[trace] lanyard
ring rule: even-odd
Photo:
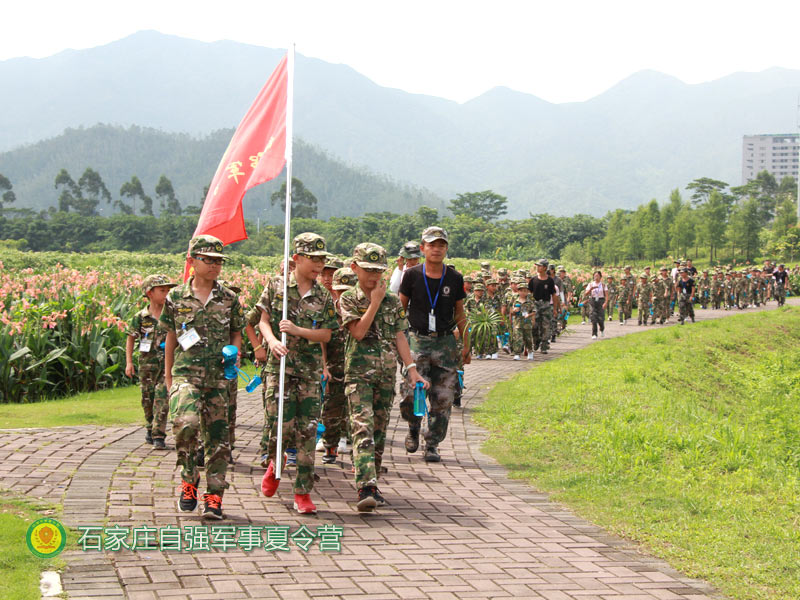
[[[433,313],[435,309],[436,304],[438,300],[439,294],[442,288],[443,281],[446,271],[447,266],[443,265],[443,271],[437,291],[436,295],[432,300],[427,279],[425,267],[425,264],[423,264],[422,273],[423,271],[423,279],[431,308],[431,313]]]

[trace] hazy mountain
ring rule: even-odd
[[[351,164],[364,165],[377,172],[427,187],[448,198],[455,192],[492,188],[509,196],[512,216],[544,211],[560,214],[583,212],[600,215],[610,208],[631,207],[654,196],[664,200],[670,190],[703,175],[740,184],[742,134],[794,131],[800,71],[772,69],[759,73],[738,73],[706,84],[688,85],[672,77],[651,71],[636,73],[595,98],[579,103],[551,104],[533,96],[498,87],[464,104],[379,86],[349,67],[298,56],[296,70],[296,131],[299,136]],[[81,51],[66,51],[45,59],[16,59],[0,62],[0,150],[59,134],[64,128],[97,123],[134,124],[199,135],[236,124],[285,51],[228,42],[206,43],[145,31],[105,46]]]
[[[60,136],[0,154],[0,171],[11,180],[17,200],[10,208],[30,207],[39,210],[57,205],[58,192],[54,186],[55,176],[64,167],[76,182],[88,166],[100,174],[113,198],[118,199],[120,187],[135,174],[142,182],[145,192],[155,200],[154,188],[162,173],[170,178],[181,206],[201,204],[204,188],[210,181],[234,129],[218,130],[206,136],[198,137],[138,127],[125,128],[103,125],[87,128],[70,129]],[[358,216],[367,212],[380,212],[389,207],[396,213],[412,212],[424,205],[443,210],[446,202],[428,190],[400,183],[362,168],[349,167],[318,148],[295,139],[293,172],[318,199],[318,216],[323,219],[332,216]],[[270,196],[285,180],[285,174],[248,192],[244,200],[245,218],[282,222],[283,216],[279,205],[271,207]],[[101,204],[102,215],[114,212],[113,204]],[[158,203],[154,201],[154,209],[158,212]]]

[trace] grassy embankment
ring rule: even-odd
[[[486,449],[519,478],[523,478],[594,523],[642,545],[646,551],[663,557],[684,573],[705,579],[734,599],[800,598],[800,325],[800,309],[789,308],[643,333],[600,342],[497,385],[476,412],[477,421],[492,432]]]

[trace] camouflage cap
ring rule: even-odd
[[[351,268],[347,267],[343,267],[336,270],[333,275],[332,289],[341,291],[346,290],[356,285],[358,281],[357,276]]]
[[[520,281],[519,282],[520,286],[518,291],[520,292],[524,291],[528,293],[529,289],[525,284],[524,286],[525,282],[524,280]]]
[[[564,267],[561,265],[560,265],[556,267],[556,270],[559,272],[566,271]]]
[[[543,258],[539,260],[538,260],[536,264],[539,266],[545,266],[545,267],[549,266],[549,262],[548,259]]]
[[[422,257],[422,255],[419,242],[412,240],[405,243],[401,249],[399,255],[400,256],[407,259],[420,258]]]
[[[448,236],[447,232],[442,227],[433,226],[425,229],[422,233],[421,238],[424,243],[430,243],[438,239],[441,239],[448,243]]]
[[[326,269],[339,269],[344,267],[344,263],[342,259],[332,254],[326,255],[326,261],[324,267]]]
[[[473,285],[473,291],[485,291],[485,286],[482,282],[478,282]]]
[[[645,266],[644,269],[646,271],[651,270],[652,267],[648,265],[649,266]]]
[[[709,269],[705,269],[701,272],[705,273],[709,273]]]
[[[640,279],[648,279],[648,275],[645,273],[641,273],[639,276]]]
[[[490,263],[486,261],[482,261],[480,264],[481,269],[489,269],[490,267]]]
[[[684,267],[680,269],[680,273],[689,273],[689,269],[686,267]]]
[[[668,267],[664,266],[660,267],[659,271],[669,271]]]
[[[149,291],[155,287],[166,286],[171,288],[177,286],[178,284],[170,282],[169,278],[161,274],[148,275],[143,281],[142,286],[143,295],[146,295]]]
[[[520,269],[517,271],[517,275],[524,278],[527,277],[528,273],[529,272],[525,269]]]
[[[500,277],[507,277],[508,275],[508,269],[506,268],[501,268],[497,270],[497,275]]]
[[[628,279],[627,275],[623,273],[620,277],[621,280],[626,280]]]
[[[305,232],[296,236],[293,241],[295,254],[310,256],[328,256],[325,239],[321,235],[311,232]]]
[[[386,258],[386,252],[383,247],[373,243],[367,242],[358,245],[354,248],[353,255],[353,260],[359,267],[369,269],[377,269],[384,270],[388,268],[388,264]]]
[[[193,237],[190,242],[189,249],[189,253],[192,258],[198,255],[226,258],[226,256],[222,253],[224,245],[221,240],[211,235],[204,234]]]
[[[498,280],[494,278],[490,278],[485,281],[486,286],[487,285],[496,285],[498,284]]]
[[[624,265],[624,270],[631,270],[632,268],[632,266],[630,265],[626,265],[625,267]]]

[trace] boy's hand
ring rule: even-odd
[[[299,332],[299,329],[294,323],[287,319],[279,321],[279,331],[283,333],[285,332],[289,335],[293,335],[297,336]]]
[[[380,280],[372,291],[370,295],[370,302],[378,304],[381,303],[385,296],[387,288],[384,280]]]
[[[418,372],[415,367],[409,370],[409,376],[411,388],[415,386],[417,382],[421,382],[423,384],[423,388],[426,390],[430,389],[430,382],[423,378]]]
[[[279,359],[283,356],[288,355],[288,348],[279,342],[277,341],[269,346],[270,350],[275,357]]]
[[[125,371],[125,375],[128,377],[132,378],[135,374],[135,368],[133,364],[134,363],[127,363],[126,366]]]
[[[324,367],[322,373],[322,379],[327,382],[329,382],[330,381],[332,377],[330,372],[327,367]]]
[[[262,347],[254,352],[254,356],[258,364],[262,364],[266,363],[267,359],[267,353],[266,349]]]

